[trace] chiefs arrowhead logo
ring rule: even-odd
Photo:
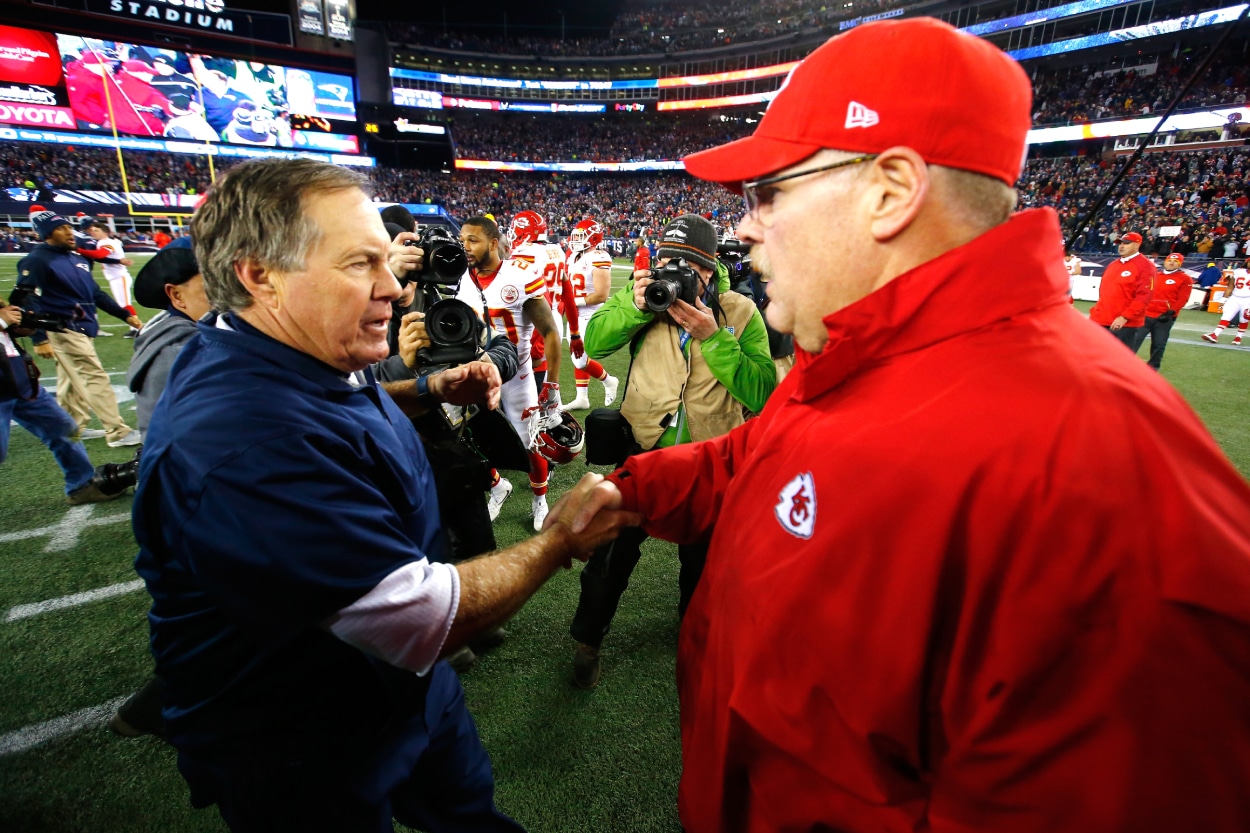
[[[816,496],[813,477],[809,471],[798,475],[782,488],[775,509],[775,516],[786,531],[802,539],[809,539],[813,534],[816,509]]]
[[[1128,277],[1132,275],[1133,274],[1131,270],[1125,270],[1121,272],[1121,276],[1124,277]]]
[[[1175,283],[1177,282],[1173,279],[1169,279],[1164,282],[1168,285],[1176,284]]]

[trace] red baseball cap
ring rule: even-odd
[[[1139,233],[1135,232],[1130,232],[1125,234],[1120,238],[1121,242],[1126,242],[1143,243],[1143,238]]]
[[[899,145],[913,148],[928,163],[986,174],[1014,186],[1020,173],[1026,151],[1025,138],[1031,124],[1032,93],[1030,80],[1018,63],[990,43],[929,17],[865,23],[824,43],[791,72],[751,136],[685,157],[685,167],[694,177],[720,183],[738,193],[742,182],[761,178],[802,161],[823,148],[874,154]]]

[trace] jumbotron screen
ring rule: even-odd
[[[105,40],[0,26],[0,124],[123,134],[133,136],[358,154],[354,81],[348,76]]]

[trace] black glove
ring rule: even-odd
[[[1161,322],[1169,322],[1174,321],[1177,317],[1177,313],[1169,308],[1157,318]]]

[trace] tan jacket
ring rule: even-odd
[[[683,354],[680,345],[681,328],[673,324],[667,315],[660,315],[645,331],[635,354],[621,411],[632,427],[635,438],[645,451],[653,448],[677,414],[679,406],[683,404],[691,438],[700,441],[723,435],[744,422],[743,407],[713,375],[703,354],[701,341],[692,339],[688,355]],[[747,298],[729,291],[718,298],[725,314],[725,325],[740,339],[755,312],[755,307]]]

